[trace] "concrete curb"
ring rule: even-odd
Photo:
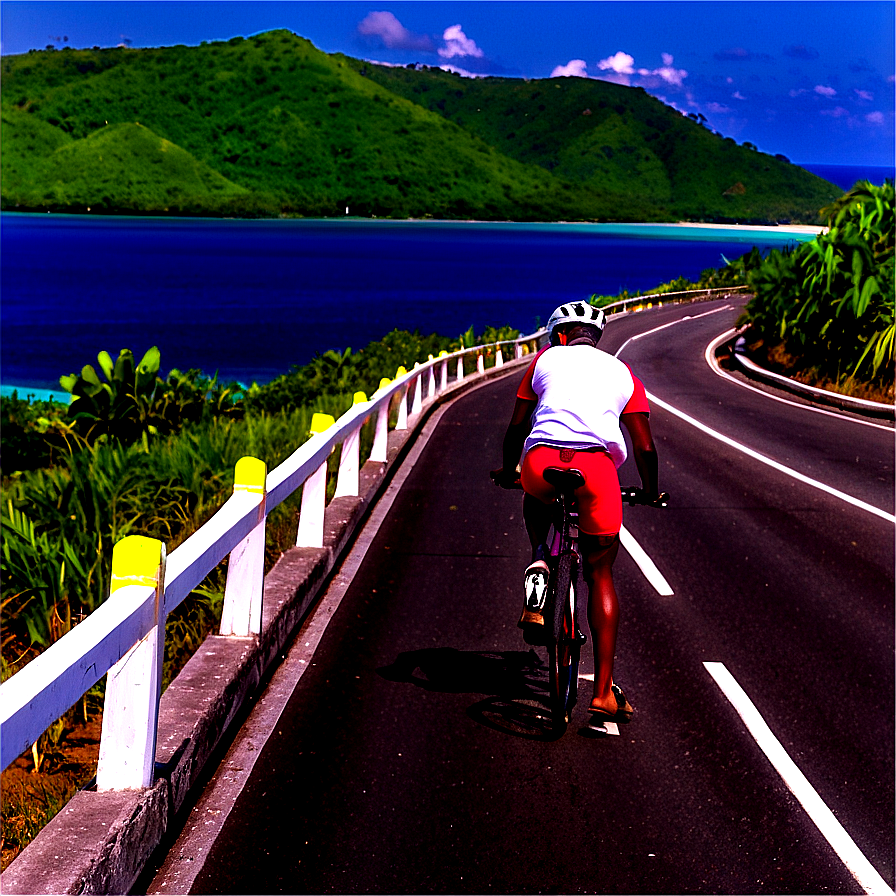
[[[353,538],[434,409],[487,380],[513,371],[532,359],[524,358],[470,377],[449,387],[409,420],[407,430],[390,432],[386,464],[366,462],[361,472],[360,497],[336,498],[326,507],[324,548],[292,548],[284,552],[265,579],[261,637],[240,638],[210,635],[161,697],[154,786],[144,791],[97,792],[88,788],[77,793],[0,876],[0,889],[5,894],[126,894],[133,887],[173,822],[194,793],[206,765],[245,705],[257,697],[261,687],[348,549]]]
[[[867,416],[892,420],[896,417],[896,406],[855,398],[834,392],[809,386],[787,377],[767,370],[756,364],[745,354],[745,338],[741,336],[735,341],[732,356],[747,376],[776,386],[799,396],[824,404]]]

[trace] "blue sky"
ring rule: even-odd
[[[190,45],[287,27],[323,50],[391,64],[421,63],[449,67],[468,75],[537,78],[568,75],[599,78],[642,88],[683,112],[702,115],[713,130],[802,164],[894,165],[894,39],[896,4],[890,0],[801,0],[797,2],[652,0],[580,0],[576,2],[405,0],[399,2],[336,0],[194,2],[126,0],[43,2],[4,0],[0,5],[0,46],[4,55],[55,47]]]

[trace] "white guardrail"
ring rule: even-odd
[[[328,458],[337,445],[342,445],[335,496],[358,496],[360,430],[369,418],[377,418],[370,461],[385,463],[390,410],[394,399],[399,403],[396,429],[407,429],[409,416],[430,403],[449,387],[449,366],[456,365],[455,383],[464,379],[464,357],[477,355],[477,376],[485,373],[485,353],[494,351],[496,367],[504,364],[503,347],[510,347],[516,359],[524,356],[523,346],[545,340],[545,330],[515,340],[470,348],[432,359],[408,372],[401,367],[394,381],[384,380],[370,400],[358,392],[356,404],[339,419],[315,414],[311,438],[269,474],[263,461],[246,456],[236,464],[233,494],[214,516],[168,556],[161,540],[129,535],[114,546],[110,595],[93,613],[0,686],[0,768],[6,768],[108,672],[97,775],[98,791],[150,788],[153,781],[166,617],[229,555],[220,634],[244,637],[260,634],[266,516],[271,510],[303,486],[296,546],[322,547]],[[704,290],[682,293],[636,297],[604,307],[609,310],[681,299],[692,301],[711,296]]]

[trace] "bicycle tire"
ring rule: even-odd
[[[574,611],[577,570],[577,556],[571,551],[559,556],[549,597],[551,630],[548,644],[549,664],[549,703],[555,729],[564,729],[568,723],[577,698],[578,676],[580,649]]]

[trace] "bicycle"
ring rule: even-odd
[[[583,473],[577,468],[548,467],[544,471],[544,479],[556,489],[558,496],[555,519],[549,531],[547,543],[549,576],[544,608],[545,630],[540,640],[547,649],[549,674],[548,703],[554,734],[565,732],[577,700],[578,681],[581,647],[588,640],[578,627],[577,618],[578,604],[577,593],[581,583],[582,560],[578,548],[578,511],[575,491],[586,483]],[[641,488],[621,486],[621,497],[628,505],[649,504],[660,507],[667,507],[668,497],[664,492],[656,501],[647,501]],[[607,733],[602,724],[589,726],[596,733]]]

